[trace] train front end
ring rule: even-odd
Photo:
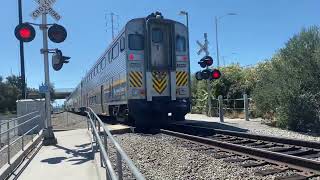
[[[148,16],[144,22],[144,48],[140,55],[143,56],[141,64],[140,71],[136,71],[134,67],[139,67],[138,63],[134,60],[140,54],[135,54],[135,51],[131,51],[128,55],[130,71],[128,76],[130,85],[130,90],[137,96],[128,101],[129,109],[129,113],[134,119],[137,126],[148,127],[157,126],[168,123],[168,121],[179,121],[184,120],[184,116],[190,111],[190,67],[188,43],[188,30],[186,26],[175,21],[164,19],[160,13]],[[131,46],[130,41],[129,36],[129,46]]]

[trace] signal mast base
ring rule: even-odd
[[[53,127],[48,127],[46,130],[45,128],[43,133],[44,133],[43,145],[46,146],[55,145],[57,144],[57,140],[54,135],[52,128]]]

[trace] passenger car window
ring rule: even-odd
[[[108,62],[111,63],[112,61],[111,55],[111,51],[109,51],[108,54]]]
[[[163,38],[163,31],[161,29],[157,28],[153,28],[152,31],[152,42],[157,43],[158,43],[162,42]]]
[[[123,36],[120,41],[120,51],[122,52],[125,48],[125,39]]]
[[[186,41],[185,37],[181,36],[178,35],[176,38],[176,51],[181,52],[187,51],[186,50]]]
[[[102,61],[102,69],[104,69],[106,65],[106,57],[104,57]]]
[[[116,58],[117,56],[118,58],[119,52],[119,45],[117,42],[116,44],[112,49],[112,59]]]
[[[138,34],[129,34],[129,49],[132,50],[143,50],[144,48],[144,39],[142,35]]]

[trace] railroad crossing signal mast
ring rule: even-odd
[[[207,33],[204,33],[204,37],[205,41],[204,44],[203,44],[198,41],[197,40],[197,44],[200,46],[200,50],[198,51],[198,55],[200,55],[204,50],[205,54],[205,56],[197,63],[202,67],[200,68],[205,68],[204,70],[196,72],[195,76],[197,80],[206,80],[207,84],[208,94],[208,110],[207,114],[209,117],[212,116],[212,111],[211,92],[211,86],[210,81],[212,80],[219,79],[221,76],[221,72],[217,69],[213,69],[209,67],[213,64],[213,59],[210,55],[209,57],[208,45],[209,43],[207,39]]]
[[[55,49],[48,49],[48,36],[51,41],[55,43],[60,43],[64,41],[67,37],[67,33],[64,27],[60,25],[54,24],[47,24],[47,14],[49,14],[57,21],[61,20],[61,16],[51,7],[57,0],[34,0],[38,3],[39,7],[31,13],[31,18],[36,19],[40,16],[42,16],[42,24],[28,23],[20,23],[15,29],[15,35],[18,40],[25,42],[29,42],[33,40],[36,34],[34,29],[32,25],[39,26],[43,33],[43,48],[40,50],[44,57],[45,84],[44,88],[45,90],[45,125],[43,145],[53,145],[57,143],[57,141],[55,137],[52,129],[51,114],[51,103],[50,92],[49,65],[48,54],[54,52],[55,54],[52,59],[53,63],[53,68],[56,70],[60,70],[63,64],[68,62],[67,60],[71,58],[63,56],[61,50]],[[48,26],[52,26],[48,29]]]

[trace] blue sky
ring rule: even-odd
[[[119,16],[119,30],[130,18],[143,17],[157,10],[162,12],[164,16],[185,23],[185,17],[177,15],[180,10],[188,11],[190,16],[190,40],[191,68],[194,73],[199,69],[197,62],[201,57],[195,53],[199,50],[195,40],[203,40],[203,33],[207,31],[210,44],[211,55],[215,58],[215,41],[214,16],[221,16],[227,13],[237,13],[237,16],[227,16],[220,20],[219,28],[220,55],[225,57],[225,63],[237,62],[243,65],[250,65],[271,57],[279,48],[283,47],[286,41],[294,34],[298,32],[304,27],[320,24],[320,0],[314,0],[189,0],[160,0],[156,1],[148,0],[121,0],[67,1],[57,0],[54,9],[60,13],[63,18],[57,23],[66,27],[68,34],[66,41],[60,44],[49,43],[49,48],[60,48],[64,54],[71,57],[69,64],[65,64],[62,70],[58,72],[53,71],[50,65],[50,78],[57,88],[64,88],[75,87],[86,72],[106,48],[111,39],[111,33],[110,28],[107,32],[105,14],[113,12]],[[0,50],[1,56],[0,75],[5,76],[20,73],[19,54],[19,44],[14,35],[13,31],[18,22],[17,0],[2,0],[0,15]],[[44,80],[43,59],[39,49],[43,46],[41,32],[36,27],[37,35],[34,41],[25,44],[25,54],[27,82],[29,86],[37,88]],[[34,0],[23,0],[23,11],[24,21],[38,23],[40,19],[35,21],[31,19],[30,14],[37,6]],[[53,18],[49,18],[49,22],[54,22]]]

